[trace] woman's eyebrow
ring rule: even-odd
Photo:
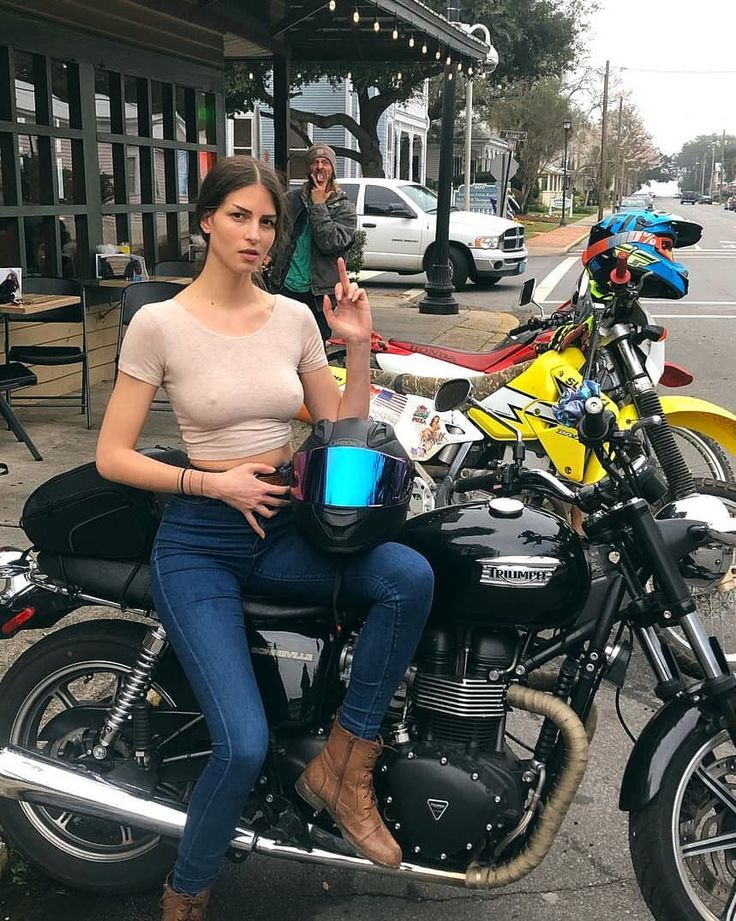
[[[250,209],[244,206],[238,205],[237,203],[233,203],[231,207],[235,210],[248,214],[252,213]],[[265,218],[270,218],[276,220],[277,216],[275,213],[263,214],[262,217]]]

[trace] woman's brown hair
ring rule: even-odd
[[[210,237],[201,228],[202,219],[216,211],[231,193],[247,186],[260,184],[269,191],[273,200],[276,214],[276,244],[285,222],[285,198],[281,183],[274,169],[265,163],[249,156],[239,155],[219,159],[207,174],[202,184],[194,213],[193,224],[196,232],[201,233],[207,243],[202,263],[206,260]]]

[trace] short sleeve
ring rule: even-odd
[[[136,313],[128,326],[123,339],[118,366],[119,370],[134,378],[157,387],[161,385],[164,377],[165,361],[163,336],[161,329],[150,308],[143,307]]]
[[[324,346],[318,326],[315,318],[309,309],[305,309],[302,327],[302,353],[298,368],[300,374],[316,370],[328,364]]]

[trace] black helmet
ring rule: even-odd
[[[412,491],[413,465],[389,424],[365,419],[348,418],[335,421],[321,420],[293,457],[292,504],[295,521],[300,531],[312,544],[325,551],[347,553],[367,550],[394,537],[404,524]]]

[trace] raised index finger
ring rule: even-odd
[[[343,257],[338,257],[337,262],[338,273],[340,282],[342,285],[343,294],[348,291],[350,281],[347,273],[345,261]]]

